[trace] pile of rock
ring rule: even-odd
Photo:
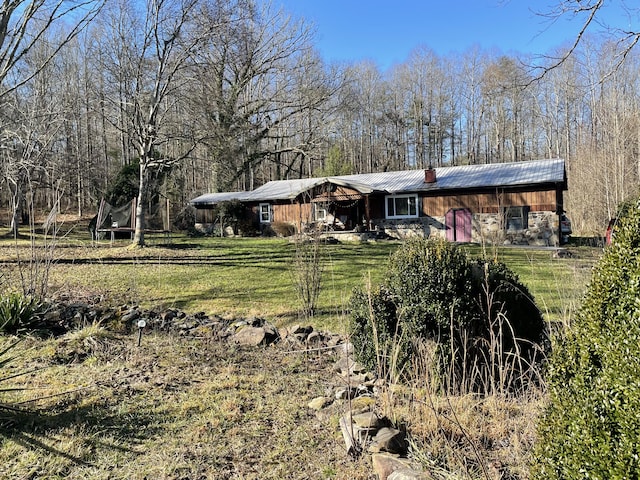
[[[319,411],[328,407],[336,401],[342,401],[347,411],[340,419],[339,424],[348,453],[355,457],[366,451],[372,454],[373,469],[380,480],[419,480],[431,478],[414,466],[407,458],[408,442],[405,431],[393,427],[392,423],[388,418],[379,416],[373,409],[378,390],[383,386],[380,381],[352,358],[352,345],[344,344],[339,350],[341,354],[334,367],[339,382],[330,395],[315,398],[308,403],[309,408]]]
[[[377,415],[373,410],[378,389],[382,387],[380,381],[353,359],[353,346],[339,335],[318,331],[310,326],[295,325],[280,330],[266,320],[255,317],[231,320],[214,315],[210,316],[202,312],[191,314],[175,309],[143,309],[138,306],[107,307],[89,302],[68,303],[64,302],[49,302],[38,315],[38,324],[53,334],[63,334],[69,331],[97,323],[115,331],[126,333],[142,328],[148,331],[166,331],[180,336],[213,338],[238,345],[253,347],[277,344],[292,351],[337,353],[339,358],[335,364],[336,383],[328,388],[325,396],[315,398],[308,403],[310,409],[320,411],[337,402],[342,402],[347,413],[340,418],[340,428],[349,453],[356,457],[366,451],[372,454],[373,467],[380,480],[427,479],[424,473],[412,468],[407,459],[408,444],[405,432],[393,427],[389,419]]]

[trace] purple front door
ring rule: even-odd
[[[446,237],[448,241],[463,242],[471,242],[471,213],[469,209],[452,209],[447,212],[445,217],[446,229]]]

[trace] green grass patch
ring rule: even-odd
[[[193,312],[201,311],[229,317],[263,316],[280,325],[302,321],[292,279],[294,245],[285,239],[269,238],[196,238],[174,235],[169,244],[163,238],[143,249],[131,249],[126,239],[92,245],[90,241],[59,241],[50,273],[50,291],[67,292],[72,296],[85,294],[119,303],[130,302],[149,308],[173,307]],[[492,250],[492,254],[512,268],[529,288],[549,321],[566,321],[581,297],[590,275],[590,270],[600,251],[592,249],[576,249],[572,258],[556,258],[550,250],[505,247]],[[390,255],[398,246],[397,241],[327,245],[323,246],[324,269],[318,311],[313,321],[317,326],[341,332],[346,322],[345,310],[353,288],[364,283],[368,277],[374,285],[381,281]],[[12,285],[11,276],[17,276],[16,248],[24,249],[18,256],[29,259],[30,243],[17,247],[13,241],[0,241],[0,260],[5,262],[5,285]],[[479,246],[467,246],[470,256],[481,256],[483,252]]]

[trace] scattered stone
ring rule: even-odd
[[[414,470],[410,468],[406,468],[404,469],[400,469],[393,472],[388,476],[386,480],[428,480],[433,478],[432,476],[420,471]]]
[[[366,444],[370,442],[372,438],[376,435],[378,429],[368,428],[362,428],[353,426],[357,437],[360,444]]]
[[[236,329],[239,329],[246,326],[250,325],[250,322],[244,319],[242,319],[240,320],[234,321],[230,326]]]
[[[308,407],[313,410],[321,410],[331,404],[333,401],[332,399],[327,397],[321,396],[322,397],[317,397],[312,400],[308,403]]]
[[[99,322],[106,327],[129,333],[137,331],[137,320],[145,320],[149,330],[158,329],[189,337],[206,337],[248,346],[268,345],[283,339],[296,350],[302,351],[310,346],[317,347],[327,347],[326,354],[340,354],[340,359],[334,364],[334,370],[342,376],[341,380],[346,386],[329,388],[325,395],[312,399],[308,404],[309,409],[319,411],[332,404],[334,399],[349,400],[350,413],[341,418],[341,428],[351,454],[358,457],[369,443],[369,451],[374,453],[374,467],[381,480],[425,479],[432,478],[421,472],[411,469],[406,462],[389,454],[405,455],[408,449],[407,437],[402,431],[387,426],[391,422],[374,414],[376,388],[380,388],[380,381],[352,358],[353,345],[337,335],[316,331],[310,326],[297,325],[280,331],[273,325],[259,318],[229,320],[218,316],[210,317],[203,312],[190,315],[180,310],[160,308],[156,310],[144,310],[136,306],[125,305],[115,308],[102,308],[86,303],[66,304],[62,302],[50,301],[39,317],[40,323],[54,335],[63,334],[88,323]],[[61,342],[66,350],[58,352],[64,362],[79,361],[88,354],[83,347],[73,348],[66,342]],[[385,384],[385,389],[393,387]]]
[[[408,443],[406,439],[406,435],[399,429],[385,427],[380,429],[373,440],[373,442],[369,449],[371,453],[385,452],[402,455],[406,454],[408,450]]]
[[[370,396],[364,397],[357,397],[352,400],[350,405],[353,413],[355,414],[360,413],[364,413],[371,410],[376,403],[376,399]]]
[[[270,324],[265,323],[262,327],[264,330],[267,337],[268,338],[274,340],[279,337],[279,333],[276,327]]]
[[[313,327],[309,326],[305,326],[305,327],[298,325],[294,325],[289,329],[289,333],[293,335],[306,335],[310,334],[313,330]]]
[[[59,308],[55,308],[48,310],[44,315],[43,320],[47,322],[54,323],[58,323],[58,322],[61,318],[61,309]]]
[[[122,314],[121,320],[126,323],[134,322],[135,320],[139,319],[141,315],[140,311],[136,308],[133,308],[123,315]]]
[[[265,343],[266,336],[265,329],[258,327],[245,326],[238,329],[233,336],[233,342],[240,345],[249,346],[256,346],[261,345]]]
[[[173,310],[166,310],[160,314],[161,324],[160,323],[160,328],[166,328],[177,316],[177,312]]]
[[[191,330],[190,334],[194,336],[201,337],[213,337],[215,334],[214,330],[211,325],[200,325]]]
[[[350,343],[344,343],[343,336],[335,334],[330,334],[330,335],[327,341],[327,346],[334,348],[336,352],[341,353],[345,355],[353,353],[353,345]]]
[[[365,372],[363,373],[353,374],[349,376],[349,377],[350,382],[357,384],[361,384],[368,389],[369,385],[365,385],[373,381],[373,377],[370,372]],[[371,388],[373,385],[371,384]]]
[[[366,412],[368,413],[353,414],[351,418],[354,424],[360,428],[373,429],[379,429],[386,425],[386,422],[382,419],[374,412]]]
[[[338,372],[344,376],[356,374],[362,374],[366,373],[366,369],[352,358],[351,357],[343,356],[338,360],[334,366],[334,370]]]
[[[356,396],[357,392],[357,388],[353,387],[344,388],[344,387],[336,390],[335,394],[335,398],[338,400],[345,400],[352,399]]]
[[[376,453],[372,455],[372,460],[373,468],[379,479],[383,480],[387,480],[393,472],[410,468],[410,465],[408,461],[387,453]]]
[[[317,346],[321,344],[323,340],[323,337],[321,333],[317,331],[313,331],[308,334],[306,338],[306,342],[308,345]]]
[[[354,432],[353,425],[347,417],[342,416],[339,421],[340,429],[344,439],[346,448],[348,454],[354,457],[359,456],[361,449],[355,437]]]

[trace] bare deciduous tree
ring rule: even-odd
[[[42,159],[47,153],[44,149],[49,148],[50,137],[36,130],[35,125],[47,114],[34,109],[26,112],[21,104],[20,90],[41,74],[65,46],[82,31],[101,9],[103,0],[1,0],[0,5],[0,104],[3,114],[0,118],[0,157],[12,200],[12,211],[11,230],[14,235],[18,234],[18,220],[24,210],[25,189],[30,183],[34,158]]]
[[[624,62],[630,53],[640,40],[640,25],[634,25],[640,13],[640,8],[633,1],[629,2],[625,0],[608,1],[602,0],[560,0],[550,11],[538,13],[553,23],[557,22],[561,19],[576,20],[579,26],[574,38],[569,47],[557,55],[550,57],[551,62],[543,67],[541,75],[545,75],[548,71],[562,64],[578,50],[588,32],[596,32],[606,35],[616,46],[613,56],[615,65],[610,72],[605,72],[606,77]],[[607,9],[612,10],[615,18],[628,20],[626,25],[615,25],[608,22],[607,18],[612,12],[607,12]]]
[[[148,0],[141,2],[122,0],[110,9],[103,23],[103,34],[111,39],[106,44],[110,52],[101,59],[112,64],[103,66],[112,88],[108,90],[105,97],[118,117],[110,118],[111,125],[126,135],[135,149],[139,164],[139,182],[133,245],[144,246],[145,220],[145,208],[149,200],[151,176],[158,171],[167,168],[186,157],[195,147],[196,141],[183,117],[180,122],[172,116],[180,94],[189,90],[186,86],[191,78],[188,70],[191,66],[192,58],[202,43],[218,25],[214,23],[195,29],[196,18],[201,14],[200,3],[196,0]],[[167,144],[181,142],[182,148],[173,151],[176,155],[169,158]]]
[[[2,0],[0,4],[0,87],[0,98],[5,95],[25,84],[47,65],[71,39],[78,35],[99,12],[105,0]],[[16,72],[15,66],[21,62],[30,51],[46,38],[48,33],[62,24],[71,26],[68,31],[57,42],[53,43],[48,55],[41,59],[32,69]]]
[[[286,176],[300,166],[301,158],[307,159],[320,140],[317,127],[323,123],[313,116],[336,89],[337,76],[331,77],[310,47],[311,32],[304,23],[294,21],[279,11],[274,11],[267,5],[257,9],[251,2],[244,11],[230,11],[226,13],[228,20],[220,24],[198,56],[198,76],[202,93],[195,98],[201,107],[199,117],[212,163],[211,170],[216,177],[212,183],[219,188],[228,188],[234,181],[242,188],[254,188],[256,174],[267,162],[275,168],[275,176]],[[211,23],[209,19],[202,17],[203,22]],[[263,176],[269,180],[270,171]]]

